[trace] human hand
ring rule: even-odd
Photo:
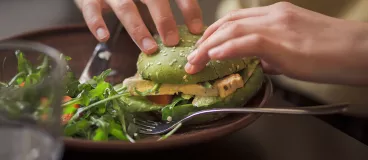
[[[135,3],[136,0],[74,0],[82,12],[88,27],[95,37],[100,41],[106,41],[110,36],[107,28],[102,16],[102,12],[106,12],[112,10],[117,16],[133,40],[143,52],[150,54],[156,51],[158,47],[156,42],[153,39],[143,20]],[[169,0],[141,0],[147,7],[157,28],[159,34],[165,45],[172,46],[177,45],[180,39],[178,32],[176,23],[170,7]],[[185,22],[189,29],[194,35],[202,32],[203,25],[200,7],[197,0],[175,0],[184,16]]]
[[[281,2],[273,5],[262,7],[237,10],[220,19],[216,22],[207,28],[202,37],[197,43],[197,49],[188,56],[188,62],[185,68],[188,74],[194,74],[202,70],[210,59],[215,60],[220,60],[252,56],[256,56],[261,59],[263,67],[267,73],[273,73],[282,74],[297,79],[318,82],[346,84],[368,84],[368,75],[366,69],[368,69],[368,24],[350,21],[330,17],[298,7],[286,2]]]

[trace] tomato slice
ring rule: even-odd
[[[68,121],[72,118],[73,114],[65,114],[63,115],[62,115],[61,119],[61,123],[64,125],[68,123]]]
[[[63,99],[63,103],[70,101],[72,98],[69,96],[64,96]]]
[[[63,103],[65,103],[73,99],[69,96],[64,96],[63,99]],[[81,107],[80,106],[79,104],[74,104],[73,107],[77,109]]]
[[[41,101],[40,99],[41,103],[42,106],[47,106],[48,104],[48,98],[46,97],[41,97]]]
[[[165,105],[170,104],[173,98],[173,95],[149,95],[151,96],[147,96],[147,99],[156,104],[163,105]]]

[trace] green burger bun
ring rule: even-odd
[[[195,44],[202,35],[195,35],[190,33],[187,26],[178,26],[180,38],[180,41],[178,45],[170,47],[164,45],[158,35],[153,35],[159,46],[158,50],[152,54],[140,53],[137,62],[137,74],[133,77],[126,79],[123,83],[128,89],[132,96],[121,98],[128,106],[128,110],[132,112],[155,112],[160,114],[162,119],[170,121],[179,119],[193,112],[205,109],[221,107],[241,107],[247,103],[259,90],[263,86],[264,74],[257,57],[249,57],[241,59],[234,59],[221,61],[215,60],[211,60],[202,71],[195,74],[187,74],[184,67],[187,62],[187,57],[195,48]],[[148,98],[150,96],[158,96],[161,95],[172,96],[172,98],[169,103],[164,105],[156,103]],[[220,117],[219,115],[208,115],[199,117],[194,122],[199,123],[215,120]]]

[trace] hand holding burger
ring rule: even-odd
[[[191,34],[186,26],[179,26],[178,28],[181,39],[178,45],[170,47],[164,45],[158,34],[154,36],[156,41],[159,45],[157,52],[150,54],[142,52],[139,56],[137,63],[137,74],[124,80],[123,84],[131,94],[131,97],[122,99],[128,106],[132,112],[153,112],[161,115],[162,120],[168,121],[179,119],[195,111],[212,108],[221,107],[242,107],[259,91],[263,84],[264,80],[264,75],[258,58],[254,57],[248,57],[231,60],[217,60],[209,61],[202,71],[195,74],[187,74],[184,67],[187,62],[187,56],[194,48],[195,43],[202,35]],[[201,116],[200,122],[213,120],[220,117],[211,115],[209,116]]]
[[[197,43],[197,48],[188,58],[189,63],[186,66],[186,71],[190,74],[194,74],[202,70],[209,60],[220,60],[235,59],[245,57],[256,56],[260,58],[265,72],[281,74],[297,79],[317,82],[354,85],[368,85],[368,23],[350,21],[326,16],[306,9],[301,8],[286,2],[281,2],[273,5],[239,10],[230,13],[213,24],[206,30],[203,36]]]

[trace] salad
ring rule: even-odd
[[[133,123],[133,119],[137,116],[147,118],[151,118],[146,115],[139,115],[128,111],[132,109],[127,108],[127,102],[129,95],[125,87],[120,84],[114,86],[105,80],[111,71],[110,69],[107,70],[84,83],[80,83],[71,70],[69,69],[64,79],[65,87],[62,105],[63,112],[61,117],[61,121],[63,128],[63,134],[66,137],[97,141],[119,140],[131,142],[133,143],[138,140],[145,137],[145,135],[139,135],[137,126]],[[33,64],[25,57],[24,53],[20,51],[15,52],[17,57],[18,65],[18,72],[12,79],[7,82],[0,82],[0,108],[15,115],[23,112],[32,113],[32,118],[36,120],[46,119],[48,115],[49,107],[52,97],[51,90],[41,84],[47,81],[49,73],[51,69],[49,63],[49,58],[44,56],[41,64],[37,66]],[[173,131],[161,136],[158,140],[166,139],[179,128],[175,128]],[[68,61],[72,59],[66,56],[61,56]],[[124,97],[125,101],[120,100]]]

